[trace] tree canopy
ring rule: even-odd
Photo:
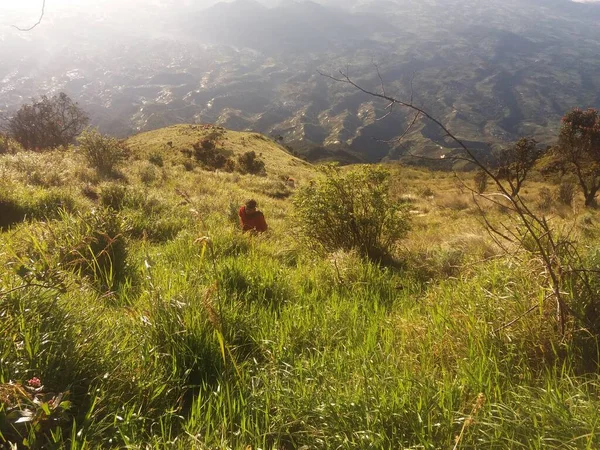
[[[86,113],[63,92],[53,97],[42,96],[40,100],[22,106],[13,117],[9,119],[7,129],[9,136],[16,140],[26,149],[42,149],[53,148],[70,144],[83,130],[87,126],[89,119]]]
[[[585,206],[594,206],[597,193],[600,188],[600,116],[597,109],[582,110],[577,108],[567,113],[563,118],[558,143],[554,150],[554,155],[566,171],[574,173],[585,196]]]

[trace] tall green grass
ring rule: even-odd
[[[546,296],[535,261],[503,257],[480,234],[471,210],[451,211],[456,222],[443,229],[448,210],[434,205],[397,251],[398,265],[383,267],[347,250],[318,256],[288,233],[289,201],[259,196],[273,231],[256,237],[238,232],[230,207],[249,193],[247,185],[260,190],[264,180],[191,172],[165,166],[166,180],[146,186],[125,169],[123,180],[91,184],[96,201],[76,194],[91,180],[80,178],[76,169],[61,190],[71,192],[81,211],[58,208],[56,213],[13,223],[0,237],[0,359],[0,439],[31,448],[332,449],[453,449],[591,449],[598,448],[599,383],[596,340],[576,334],[562,338],[555,332],[552,307],[542,301]],[[46,415],[37,427],[27,423],[11,425],[16,405],[6,386],[24,386],[38,376],[49,396],[64,393],[72,404],[62,417]],[[42,196],[47,188],[29,184],[11,171],[14,187],[9,197],[25,205],[25,191]],[[594,245],[593,218],[583,221],[582,244]],[[192,204],[183,204],[174,189],[188,190]],[[590,262],[597,259],[595,252],[582,246]],[[414,208],[426,209],[426,198]]]

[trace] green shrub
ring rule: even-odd
[[[419,192],[420,196],[426,198],[433,197],[435,194],[431,187],[427,186],[426,187],[425,187]]]
[[[66,152],[55,151],[57,152],[40,153],[28,152],[23,151],[7,157],[3,158],[2,163],[3,168],[13,180],[17,180],[24,184],[43,187],[56,187],[63,186],[67,181],[68,173],[73,167],[73,161],[68,159],[70,155]]]
[[[162,175],[161,171],[154,165],[150,163],[142,163],[138,168],[137,172],[140,180],[143,184],[147,186],[152,184],[156,182],[157,180],[161,179]]]
[[[70,212],[76,210],[76,203],[73,197],[69,194],[59,190],[47,190],[40,192],[6,192],[0,195],[0,230],[5,230],[16,224],[24,221],[27,219],[42,220],[51,219],[59,217],[62,211]]]
[[[159,151],[155,151],[150,154],[148,158],[148,161],[152,164],[158,167],[164,167],[164,159],[162,153]]]
[[[19,143],[2,133],[0,133],[0,154],[13,154],[23,150]]]
[[[183,153],[193,158],[200,163],[205,170],[221,170],[232,171],[235,166],[234,162],[227,155],[225,151],[221,149],[217,149],[214,141],[206,139],[193,144],[193,150],[184,150]]]
[[[101,188],[99,196],[101,205],[116,211],[120,211],[127,207],[135,209],[141,209],[147,211],[156,209],[155,200],[146,198],[146,196],[142,191],[126,185],[115,183],[106,183],[100,186]]]
[[[53,219],[59,217],[63,211],[72,212],[76,210],[76,201],[70,194],[59,190],[50,190],[48,191],[44,191],[42,195],[36,199],[35,203],[32,205],[30,213],[31,217],[35,219]]]
[[[27,345],[20,345],[18,340],[7,339],[3,344],[8,352],[4,354],[0,375],[0,449],[5,438],[16,442],[29,441],[27,448],[47,448],[51,441],[51,434],[59,432],[61,427],[69,423],[70,409],[70,402],[64,402],[73,392],[74,410],[84,402],[79,395],[87,390],[85,385],[89,378],[82,358],[78,357],[75,341],[76,337],[72,317],[55,301],[55,294],[50,292],[44,293],[27,290],[19,295],[9,296],[0,303],[0,314],[4,319],[8,336],[22,336]],[[15,381],[15,383],[2,384],[2,379]],[[30,417],[30,421],[18,420],[23,417]]]
[[[128,236],[137,239],[145,239],[151,242],[165,242],[175,238],[187,225],[186,217],[175,213],[162,215],[157,213],[148,213],[141,209],[127,214],[126,219],[128,224],[127,229]]]
[[[79,149],[89,163],[99,174],[104,176],[114,174],[119,164],[125,159],[126,151],[122,144],[117,139],[103,135],[96,129],[87,128],[78,139]]]
[[[61,255],[60,259],[65,262],[65,265],[75,272],[90,279],[96,288],[101,292],[113,292],[128,279],[130,274],[128,263],[128,247],[124,234],[125,232],[121,218],[116,211],[108,209],[99,209],[84,214],[74,215],[63,214],[62,227],[56,234],[54,245]]]
[[[478,170],[474,178],[475,188],[476,191],[480,194],[484,193],[486,191],[488,184],[488,177],[487,173],[483,170]]]
[[[377,261],[390,256],[394,245],[398,240],[405,236],[409,228],[408,211],[404,204],[391,200],[389,193],[389,172],[379,167],[363,167],[346,172],[334,166],[323,167],[325,178],[301,189],[294,200],[296,211],[296,219],[302,234],[312,244],[327,251],[356,249],[361,255]]]
[[[238,165],[238,169],[242,174],[246,174],[265,175],[266,173],[265,168],[265,164],[263,160],[259,159],[254,151],[249,151],[237,156],[237,161]]]
[[[14,199],[12,198],[0,198],[0,230],[3,231],[9,228],[13,225],[20,222],[24,221],[27,213],[27,211],[25,207]]]
[[[128,194],[128,190],[126,186],[119,184],[107,184],[101,188],[99,197],[100,199],[100,203],[105,207],[110,208],[116,211],[120,211],[124,208],[127,198]]]
[[[278,269],[277,265],[262,261],[254,261],[254,265],[239,259],[232,259],[222,270],[219,275],[220,277],[219,284],[226,293],[228,298],[240,300],[245,304],[256,303],[275,310],[282,307],[291,297],[291,293],[288,287],[288,282],[284,271]]]
[[[279,180],[274,180],[269,178],[265,178],[259,183],[257,183],[257,188],[255,191],[259,192],[269,197],[277,199],[284,199],[290,197],[292,193],[292,191],[288,185],[284,182]]]

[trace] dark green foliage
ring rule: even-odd
[[[101,176],[107,176],[114,175],[117,168],[125,159],[127,154],[127,150],[117,139],[100,134],[97,129],[86,129],[78,139],[79,150],[93,169],[94,168]]]
[[[156,153],[152,153],[148,158],[148,161],[154,165],[158,167],[164,167],[164,162],[163,155],[159,152],[154,152]]]
[[[99,196],[100,202],[103,206],[116,211],[119,211],[127,207],[137,209],[144,209],[145,212],[151,212],[158,207],[157,206],[154,201],[145,197],[143,191],[124,184],[114,183],[107,183],[102,186]]]
[[[123,209],[126,203],[128,195],[132,195],[132,193],[126,186],[118,184],[109,184],[104,186],[100,192],[100,203],[105,207],[110,208],[116,211],[119,211]]]
[[[0,230],[5,230],[13,225],[23,221],[27,215],[27,211],[25,207],[14,199],[10,198],[0,198]]]
[[[8,137],[2,133],[0,133],[0,154],[8,153],[9,148],[8,141]]]
[[[182,153],[200,163],[203,169],[212,171],[217,170],[222,170],[230,173],[236,171],[243,174],[266,175],[264,161],[259,158],[254,151],[246,152],[238,156],[236,160],[232,159],[229,152],[218,147],[214,140],[208,139],[204,139],[194,144],[192,150],[186,149],[182,150]],[[187,165],[186,169],[190,170]]]
[[[574,347],[582,353],[582,365],[589,370],[596,372],[600,361],[600,274],[597,270],[600,265],[600,251],[596,247],[584,255],[583,266],[589,270],[578,270],[570,273],[567,285],[572,297],[570,307],[577,323],[574,334]]]
[[[193,145],[193,150],[182,150],[183,153],[193,158],[202,165],[202,168],[206,170],[224,170],[231,173],[234,170],[235,164],[227,154],[227,153],[220,149],[217,149],[216,144],[213,140],[205,139]]]
[[[50,219],[58,217],[62,211],[73,211],[77,208],[75,201],[71,195],[58,190],[47,190],[42,193],[34,196],[30,193],[6,193],[0,194],[0,230],[5,230],[14,225],[24,221],[29,218],[40,220]]]
[[[51,219],[58,218],[63,211],[68,212],[72,212],[76,210],[76,203],[73,197],[69,194],[55,190],[48,190],[38,197],[33,206],[31,212],[31,217],[35,219]]]
[[[181,216],[181,211],[174,209],[169,213],[162,201],[154,197],[148,197],[141,191],[126,185],[111,183],[103,186],[100,193],[100,201],[101,205],[115,212],[121,212],[125,223],[124,232],[126,236],[137,239],[146,239],[153,242],[165,242],[175,237],[186,226],[186,216]]]
[[[185,217],[182,217],[180,211],[174,210],[170,214],[158,213],[146,213],[141,209],[134,211],[128,211],[126,217],[127,225],[127,236],[137,239],[143,239],[152,242],[166,242],[174,238],[184,229],[187,224]]]
[[[26,149],[48,149],[71,144],[75,138],[88,125],[89,119],[85,112],[64,93],[58,95],[51,98],[44,96],[30,104],[23,105],[9,121],[7,126],[9,135],[18,142]]]
[[[115,212],[109,209],[100,209],[91,212],[74,216],[64,215],[63,220],[60,224],[61,228],[58,233],[54,245],[61,254],[61,259],[68,268],[88,278],[100,292],[113,292],[131,276],[127,260],[128,256],[128,249],[121,217]]]
[[[237,161],[238,166],[238,170],[243,174],[265,175],[265,164],[263,160],[259,159],[254,151],[248,151],[238,156]]]
[[[488,176],[486,172],[482,170],[478,170],[474,178],[475,188],[476,191],[481,194],[485,192],[487,188],[488,184]]]
[[[182,299],[185,301],[162,301],[158,298],[153,300],[149,318],[153,326],[147,330],[150,334],[149,339],[153,346],[166,360],[172,368],[171,376],[182,385],[176,387],[180,392],[191,387],[197,387],[205,383],[214,383],[222,370],[223,364],[215,334],[215,325],[218,326],[218,313],[212,309],[208,302],[205,307],[201,303],[193,308],[189,305],[192,299]],[[211,317],[216,322],[211,324]]]
[[[376,260],[380,260],[391,255],[395,243],[407,234],[409,227],[409,220],[406,207],[402,203],[393,201],[389,192],[389,172],[382,168],[365,166],[351,171],[344,171],[334,166],[325,166],[323,170],[325,178],[301,189],[294,200],[296,208],[296,218],[302,234],[307,238],[309,243],[328,251],[356,249],[361,255]]]
[[[284,182],[285,181],[265,179],[261,184],[259,189],[257,191],[271,198],[280,199],[285,199],[291,196],[292,192],[289,185]]]

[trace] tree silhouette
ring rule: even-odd
[[[70,144],[74,139],[87,126],[89,119],[86,113],[63,92],[51,98],[43,95],[40,100],[22,106],[13,117],[8,120],[7,130],[9,135],[27,149],[40,149],[53,148]]]
[[[577,108],[569,112],[563,117],[558,144],[553,150],[554,156],[566,171],[572,173],[577,177],[578,183],[584,194],[586,206],[594,206],[596,202],[596,196],[600,187],[600,116],[597,109],[582,110]]]

